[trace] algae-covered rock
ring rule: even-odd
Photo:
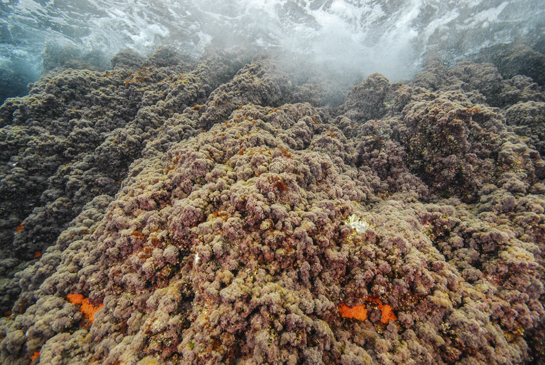
[[[1,210],[0,295],[5,317],[0,320],[0,360],[3,364],[42,363],[73,364],[335,364],[450,364],[529,363],[543,360],[543,238],[545,215],[545,164],[541,157],[542,91],[522,77],[504,78],[492,64],[460,63],[451,70],[435,62],[409,83],[394,83],[375,73],[346,93],[344,104],[327,102],[325,88],[341,89],[331,80],[313,89],[321,76],[298,77],[269,54],[254,55],[237,50],[207,54],[194,61],[163,48],[146,61],[128,49],[114,57],[111,71],[71,70],[52,72],[34,85],[29,96],[10,100],[0,108]]]

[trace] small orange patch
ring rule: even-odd
[[[38,258],[38,257],[42,256],[42,254],[39,250],[34,256],[34,258]]]
[[[390,320],[397,320],[397,318],[394,313],[392,307],[389,305],[383,305],[378,308],[382,311],[382,317],[381,322],[386,324],[389,323]]]
[[[289,158],[293,157],[292,156],[291,153],[289,153],[288,149],[281,149],[282,154],[286,157]]]
[[[19,232],[23,230],[24,229],[24,225],[22,224],[17,227],[16,228],[16,232]]]
[[[12,311],[10,310],[8,310],[3,313],[7,316],[10,316],[12,313]]]
[[[75,305],[79,305],[83,303],[84,298],[82,294],[69,294],[68,293],[67,298],[71,303]]]
[[[273,181],[272,186],[276,188],[280,193],[283,192],[288,189],[282,178],[279,178],[275,176],[273,176],[274,183]]]
[[[369,298],[363,298],[364,301],[369,301],[377,304],[379,309],[381,310],[382,314],[381,322],[386,324],[391,320],[397,320],[397,318],[394,313],[392,307],[389,305],[383,305],[381,301],[379,299],[375,298],[367,297]]]
[[[342,303],[340,304],[339,313],[340,311],[342,317],[345,318],[353,318],[357,319],[361,321],[365,321],[367,318],[367,311],[364,305],[363,304],[357,305],[354,307],[348,307],[346,304]]]
[[[342,317],[347,318],[354,318],[363,321],[367,319],[367,311],[364,305],[362,304],[356,306],[351,308],[346,305],[345,303],[341,303],[339,310]],[[382,314],[381,322],[385,324],[389,323],[390,320],[397,320],[392,308],[390,305],[383,305],[381,301],[376,298],[369,297],[365,298],[361,298],[365,301],[371,302],[377,304],[379,310],[381,310]]]
[[[33,356],[32,355],[30,359],[33,360],[39,357],[40,356],[40,352],[38,351],[36,351]]]
[[[89,303],[89,298],[85,298],[80,294],[68,294],[67,299],[72,303],[76,305],[81,305],[80,310],[91,323],[95,322],[94,321],[94,314],[105,305],[102,304],[96,307]]]
[[[94,305],[89,304],[89,299],[87,298],[83,300],[83,302],[80,311],[84,313],[86,318],[92,323],[94,322],[94,314],[101,309],[104,305],[102,304],[97,307],[93,306]]]

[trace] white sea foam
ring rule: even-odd
[[[371,1],[367,0],[225,0],[221,2],[210,0],[153,0],[144,2],[133,0],[67,0],[62,2],[22,0],[11,2],[3,0],[4,12],[0,22],[11,34],[11,42],[35,57],[41,53],[48,41],[76,45],[84,50],[99,49],[111,56],[123,48],[129,47],[144,55],[148,55],[159,45],[168,45],[177,50],[197,56],[210,46],[229,47],[239,44],[281,48],[302,55],[320,64],[340,70],[356,71],[364,75],[379,71],[393,80],[409,78],[416,72],[423,54],[431,48],[453,59],[476,52],[485,44],[503,42],[530,31],[544,16],[544,6],[540,0],[463,0],[447,2],[439,0],[402,0],[394,2],[386,0]],[[0,56],[9,58],[13,49],[9,41],[0,46]]]

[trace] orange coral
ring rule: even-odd
[[[381,322],[386,324],[391,320],[397,320],[397,318],[394,313],[392,307],[389,305],[382,305],[378,307],[382,312],[382,317]]]
[[[392,307],[389,305],[383,305],[381,301],[379,299],[375,298],[367,297],[369,298],[363,298],[364,301],[368,301],[373,302],[377,304],[379,309],[381,310],[382,314],[381,322],[386,324],[391,320],[397,320],[397,318],[394,313]]]
[[[341,303],[339,310],[342,317],[347,318],[354,318],[363,321],[367,319],[367,310],[363,304],[358,305],[354,307],[348,307],[345,303]],[[379,299],[375,298],[368,297],[363,299],[363,301],[368,301],[377,304],[382,313],[381,323],[388,324],[390,320],[397,320],[392,308],[390,305],[383,305]]]
[[[71,303],[75,305],[79,305],[82,304],[84,298],[82,294],[69,294],[68,293],[67,298]]]
[[[37,258],[41,256],[42,254],[39,250],[34,256],[34,258]]]
[[[365,321],[367,318],[367,311],[364,305],[362,304],[356,306],[351,308],[346,305],[345,303],[341,303],[340,305],[339,312],[340,312],[342,317],[345,318],[353,318],[357,319],[361,321]]]
[[[68,294],[67,299],[72,303],[76,305],[81,305],[80,310],[85,316],[92,324],[94,321],[94,314],[105,305],[102,304],[96,307],[89,303],[89,298],[85,298],[80,294]]]
[[[24,225],[21,223],[22,224],[16,227],[16,232],[19,232],[23,230],[24,229]]]
[[[104,306],[103,304],[102,304],[97,307],[94,306],[89,303],[89,299],[87,298],[83,300],[83,302],[80,311],[84,313],[86,318],[92,323],[94,322],[94,314]]]
[[[33,354],[35,355],[32,355],[30,359],[33,360],[39,357],[40,356],[40,352],[38,351],[37,351]]]

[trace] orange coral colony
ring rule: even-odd
[[[32,355],[30,359],[33,360],[39,357],[40,356],[40,352],[38,351],[36,351],[33,356]]]
[[[75,305],[81,305],[80,310],[85,316],[92,324],[94,321],[94,314],[104,306],[103,303],[97,307],[94,306],[89,303],[89,298],[85,298],[80,294],[68,294],[67,297],[68,300]]]
[[[378,307],[382,312],[382,317],[381,322],[386,324],[391,320],[397,320],[397,318],[394,313],[392,307],[389,305],[382,305]]]
[[[67,298],[71,303],[75,305],[79,305],[82,304],[84,298],[82,294],[69,294],[68,293]]]
[[[352,318],[357,319],[364,322],[367,318],[367,310],[363,304],[357,305],[353,307],[348,307],[345,303],[341,303],[339,310],[343,318]],[[388,324],[390,320],[397,320],[392,308],[390,305],[383,305],[379,299],[368,297],[370,298],[363,298],[364,301],[372,302],[377,304],[382,313],[381,323]]]
[[[361,321],[365,321],[367,318],[367,311],[364,305],[363,304],[357,305],[354,307],[348,307],[345,303],[341,303],[340,305],[339,312],[340,312],[342,317],[345,318],[353,318],[357,319]]]

